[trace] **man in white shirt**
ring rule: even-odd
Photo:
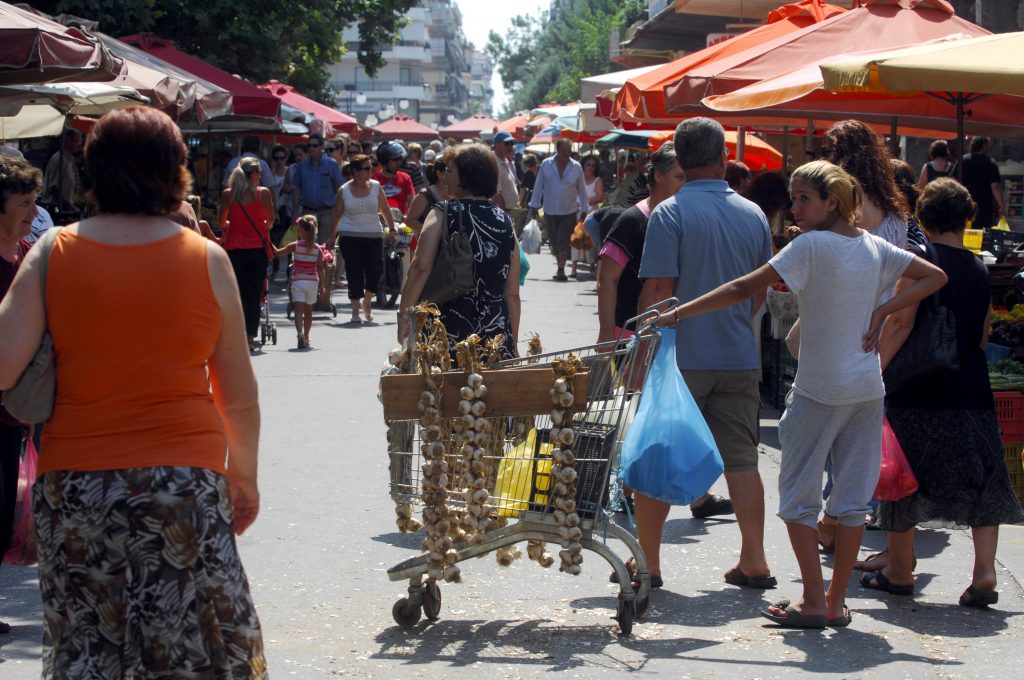
[[[507,212],[518,206],[518,197],[517,178],[514,157],[514,149],[515,141],[511,134],[505,131],[499,131],[494,138],[494,151],[498,161],[498,193],[494,201]]]
[[[577,221],[585,215],[588,209],[586,186],[581,165],[570,157],[571,145],[569,139],[559,139],[556,144],[556,155],[542,162],[529,204],[534,213],[543,206],[544,212],[544,226],[556,257],[558,268],[553,278],[559,281],[568,281],[564,269],[570,255],[570,238]]]

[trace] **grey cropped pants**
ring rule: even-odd
[[[883,408],[883,399],[838,406],[827,405],[802,396],[791,390],[787,398],[787,408],[779,424],[779,436],[782,450],[779,481],[780,504],[778,516],[788,523],[799,523],[814,528],[821,510],[824,464],[831,451],[833,487],[826,504],[826,512],[845,526],[858,526],[862,524],[878,480],[881,457],[881,439]]]

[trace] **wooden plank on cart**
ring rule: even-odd
[[[522,368],[491,370],[484,370],[481,374],[488,389],[486,399],[488,417],[500,416],[509,417],[546,414],[553,408],[549,393],[554,381],[553,369],[548,368]],[[421,414],[417,404],[421,394],[426,388],[424,377],[419,374],[395,374],[382,376],[381,389],[385,420],[417,420]],[[465,375],[461,370],[443,373],[441,417],[458,417],[459,390],[466,384]],[[580,373],[575,376],[573,390],[575,395],[586,395],[588,387],[588,373]]]

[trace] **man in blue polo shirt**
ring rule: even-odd
[[[674,139],[677,160],[688,180],[677,194],[659,204],[650,216],[639,274],[645,281],[639,303],[640,310],[672,296],[685,303],[767,263],[772,255],[770,231],[762,210],[733,191],[724,179],[728,155],[723,127],[714,120],[694,117],[678,125]],[[758,470],[760,360],[751,319],[763,300],[763,293],[756,300],[686,319],[679,323],[676,348],[678,366],[715,439],[725,464],[725,475],[741,534],[741,550],[738,564],[724,575],[727,583],[756,588],[773,588],[777,580],[771,575],[764,550],[764,489]],[[638,523],[645,512],[663,523],[669,507],[655,500],[635,498]]]
[[[293,208],[292,215],[314,214],[318,221],[318,242],[324,243],[331,231],[331,219],[337,191],[343,183],[340,167],[335,160],[323,154],[324,137],[317,132],[309,135],[308,154],[305,160],[295,166],[292,175],[292,196]]]

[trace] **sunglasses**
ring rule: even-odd
[[[372,170],[372,166],[359,166],[355,168],[355,171],[368,171]]]
[[[274,157],[273,155],[273,160],[286,160],[287,156],[281,155],[275,155]]]
[[[323,145],[319,143],[310,143],[309,146],[311,148],[319,148]]]

